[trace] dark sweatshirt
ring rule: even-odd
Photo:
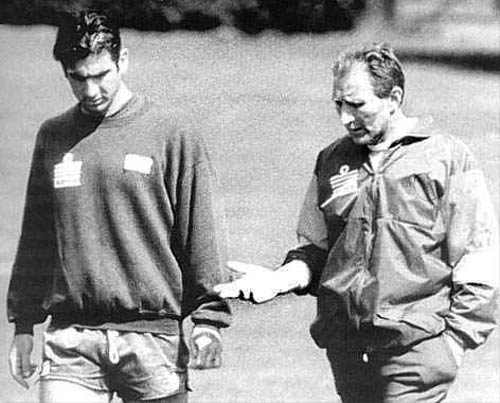
[[[8,293],[8,319],[16,324],[16,333],[31,333],[33,324],[42,322],[51,314],[53,326],[71,325],[129,331],[177,334],[181,320],[191,313],[193,322],[222,327],[229,326],[230,314],[228,305],[210,290],[215,284],[225,281],[222,235],[219,227],[222,217],[214,188],[214,172],[203,141],[173,112],[166,112],[154,106],[150,101],[135,97],[114,116],[103,118],[91,117],[80,112],[78,105],[57,117],[44,122],[38,134],[30,174],[21,236]]]

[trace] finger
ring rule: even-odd
[[[253,292],[251,298],[252,302],[257,303],[255,304],[260,304],[265,302],[269,300],[269,298],[266,298],[261,294]]]
[[[29,378],[34,372],[36,368],[31,362],[30,355],[28,354],[23,354],[20,356],[21,368],[22,366],[21,373],[24,379],[25,378]]]
[[[205,348],[206,354],[203,358],[203,362],[201,364],[200,369],[207,369],[220,367],[221,363],[221,358],[222,346],[218,341],[212,340],[212,342]]]
[[[22,368],[21,361],[18,356],[16,352],[10,354],[9,359],[9,367],[11,374],[15,381],[19,383],[20,385],[26,389],[29,389],[29,386],[26,380],[23,378],[22,373]]]
[[[220,297],[225,298],[238,298],[240,294],[240,288],[236,282],[231,283],[219,284],[214,287],[214,291],[219,294]]]
[[[207,363],[208,348],[206,347],[202,349],[200,349],[196,352],[193,364],[193,368],[198,369],[203,369],[206,367]]]
[[[237,261],[228,261],[227,264],[228,267],[233,270],[244,274],[256,273],[267,272],[269,271],[269,269],[258,265],[245,263]]]
[[[208,336],[202,335],[198,337],[197,337],[195,341],[195,344],[198,350],[204,349],[212,343],[212,339]]]
[[[253,292],[252,291],[249,287],[245,287],[240,289],[239,298],[247,300],[251,300]]]
[[[208,348],[208,352],[207,357],[205,368],[207,369],[212,368],[217,368],[221,366],[220,351],[220,349],[214,344]]]

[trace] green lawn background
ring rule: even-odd
[[[317,152],[342,133],[330,101],[330,67],[335,53],[359,39],[348,34],[286,36],[270,33],[252,39],[225,28],[207,33],[184,32],[156,33],[125,31],[124,40],[131,52],[131,65],[127,80],[132,89],[145,93],[159,102],[181,104],[195,117],[210,147],[219,175],[225,199],[229,256],[234,259],[274,266],[280,263],[287,249],[295,245],[294,229],[302,198],[315,162]],[[234,325],[224,333],[224,366],[219,371],[191,372],[192,402],[316,402],[337,401],[327,361],[308,337],[308,326],[314,316],[314,298],[289,295],[259,307],[241,302],[234,302]],[[0,91],[0,207],[0,305],[2,309],[0,349],[0,401],[34,401],[34,392],[25,392],[11,380],[5,363],[13,329],[6,324],[4,311],[6,287],[18,237],[28,169],[36,130],[43,120],[66,109],[74,101],[60,68],[50,57],[55,30],[51,27],[22,27],[0,26]],[[417,115],[432,114],[440,127],[456,135],[471,147],[485,171],[497,213],[499,211],[500,85],[498,74],[419,64],[407,64],[407,112]],[[499,340],[496,332],[485,347],[468,354],[458,380],[450,394],[448,402],[500,402],[499,369]]]

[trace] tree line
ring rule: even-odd
[[[199,30],[207,30],[223,25],[232,25],[247,33],[257,33],[265,29],[276,29],[286,32],[323,32],[335,30],[347,30],[352,28],[365,8],[367,0],[2,0],[0,6],[0,23],[17,24],[42,24],[57,25],[59,18],[70,12],[77,12],[86,8],[95,8],[102,9],[115,16],[123,27],[145,30],[156,30],[165,31],[178,29]]]

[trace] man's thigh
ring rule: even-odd
[[[40,382],[39,393],[40,403],[109,403],[111,399],[111,393],[91,389],[82,385],[72,382],[57,380],[45,380]]]
[[[366,355],[362,349],[348,349],[341,351],[327,351],[327,356],[331,366],[337,392],[343,403],[378,403],[383,402],[383,394],[382,381],[378,368],[372,358]]]
[[[421,342],[398,354],[364,353],[362,349],[346,351],[327,351],[327,355],[331,365],[337,391],[345,403],[353,402],[386,403],[433,403],[440,402],[445,398],[449,388],[456,377],[458,367],[442,335]]]
[[[55,380],[49,380],[40,382],[39,393],[40,403],[111,403],[112,394],[105,392],[93,390],[81,385],[72,382]],[[175,395],[163,398],[150,400],[127,400],[123,402],[128,403],[188,403],[188,393],[184,392]]]
[[[189,359],[189,353],[181,335],[157,335],[146,333],[142,334],[129,332],[130,333],[121,333],[111,345],[115,347],[119,358],[113,369],[113,373],[110,379],[110,386],[125,402],[144,401],[153,401],[170,398],[176,403],[176,399],[182,399],[182,395],[187,393],[187,363]]]
[[[385,402],[390,403],[420,402],[425,403],[440,402],[444,400],[451,385],[457,376],[458,366],[445,339],[441,335],[423,341],[413,346],[402,354],[388,356],[381,367],[381,374],[385,382]]]
[[[188,403],[188,394],[187,392],[183,392],[178,394],[171,396],[168,397],[143,401],[125,400],[124,403]]]

